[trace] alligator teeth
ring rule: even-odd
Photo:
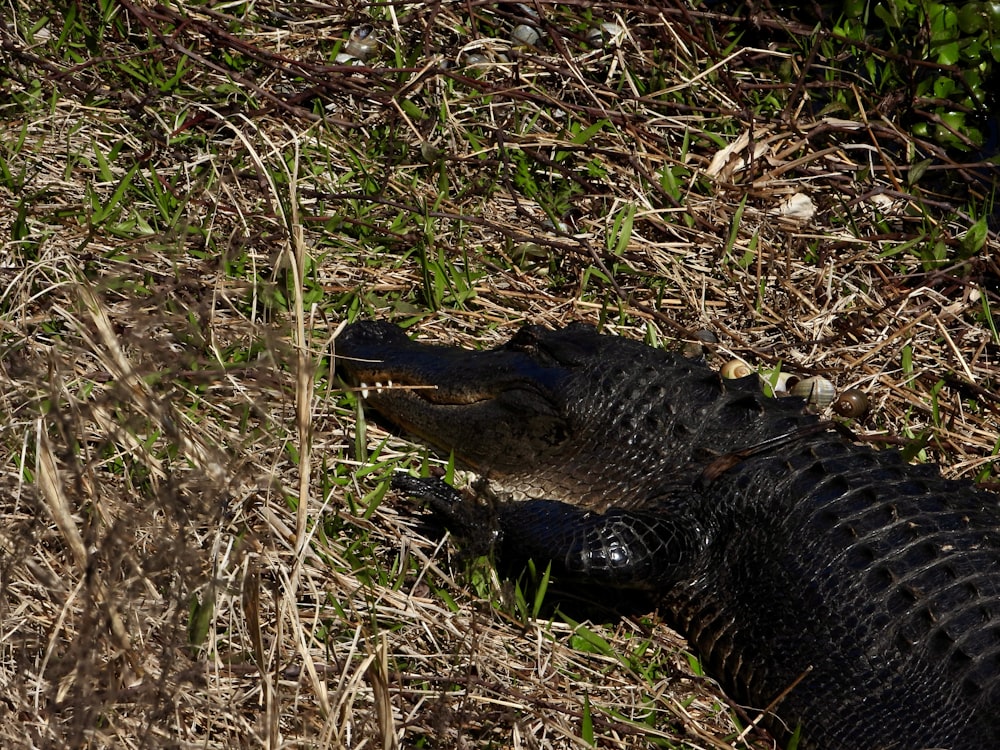
[[[384,384],[379,381],[375,381],[373,386],[363,382],[359,383],[360,392],[363,399],[368,399],[371,391],[373,388],[376,394],[382,394],[384,388],[393,388],[393,383],[390,379]]]

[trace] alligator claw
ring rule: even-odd
[[[499,520],[493,507],[465,497],[442,479],[435,477],[422,478],[403,473],[398,473],[393,476],[391,483],[392,488],[424,503],[440,518],[452,533],[462,539],[472,554],[487,554],[499,540]]]

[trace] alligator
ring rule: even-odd
[[[363,321],[347,326],[336,341],[340,375],[383,418],[448,454],[499,489],[490,503],[461,494],[439,479],[402,476],[395,486],[430,503],[457,535],[484,537],[497,552],[552,566],[552,572],[600,587],[653,591],[666,619],[683,635],[733,702],[765,711],[761,720],[780,743],[796,736],[799,750],[977,750],[1000,747],[1000,496],[969,481],[944,479],[936,465],[909,465],[896,450],[874,450],[809,412],[800,398],[766,398],[755,375],[727,382],[703,363],[574,323],[558,331],[527,325],[506,344],[485,352],[418,343],[390,323]]]

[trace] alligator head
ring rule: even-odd
[[[573,371],[567,366],[574,356],[571,341],[550,351],[536,343],[538,329],[526,328],[506,345],[490,351],[475,352],[454,347],[421,344],[410,340],[400,328],[386,323],[366,321],[348,326],[337,340],[338,369],[345,381],[359,390],[366,403],[393,423],[455,457],[465,466],[495,478],[530,471],[532,466],[545,464],[564,449],[570,433],[569,417],[560,406],[560,392]]]
[[[593,327],[577,323],[556,331],[526,325],[509,342],[491,350],[479,351],[413,342],[396,325],[365,320],[348,326],[336,340],[338,369],[344,381],[358,389],[365,402],[389,421],[455,457],[458,462],[495,481],[500,489],[576,502],[602,511],[609,502],[641,502],[662,485],[664,475],[689,465],[701,453],[726,450],[726,443],[743,446],[753,435],[705,430],[706,424],[717,423],[718,402],[725,391],[717,375],[680,358],[625,339],[600,335]],[[734,413],[722,419],[727,427],[754,429],[759,410],[757,397],[735,391],[722,400]],[[609,469],[629,465],[629,472]]]

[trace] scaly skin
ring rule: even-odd
[[[437,479],[399,478],[396,486],[429,502],[461,534],[476,535],[513,557],[526,558],[597,585],[638,587],[656,591],[676,627],[690,640],[708,670],[736,702],[761,709],[788,691],[765,723],[780,740],[800,725],[802,750],[978,750],[1000,746],[1000,497],[970,483],[943,479],[935,466],[909,466],[894,451],[875,451],[853,443],[803,411],[801,400],[763,398],[754,378],[726,382],[698,363],[576,324],[556,332],[527,326],[505,346],[484,353],[417,344],[392,325],[364,321],[348,327],[337,341],[340,371],[348,382],[365,388],[370,407],[525,500],[492,507],[467,502]]]

